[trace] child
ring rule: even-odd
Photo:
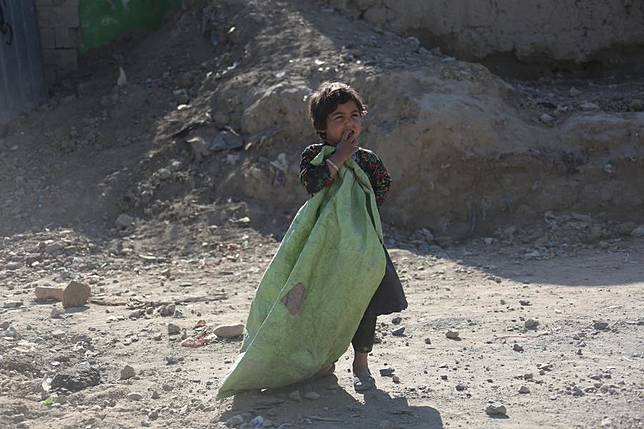
[[[308,146],[302,154],[300,173],[300,180],[311,195],[333,184],[345,161],[352,158],[368,176],[379,208],[390,186],[391,178],[381,160],[372,152],[357,146],[362,129],[361,122],[367,111],[366,105],[358,92],[346,84],[338,82],[324,82],[310,99],[309,104],[310,120],[321,139],[320,143]],[[368,366],[368,356],[373,346],[377,316],[401,311],[408,307],[403,289],[391,260],[385,249],[386,263],[386,271],[381,283],[370,302],[352,340],[354,351],[353,369],[355,390],[361,392],[371,389],[376,385]],[[335,146],[336,150],[322,165],[315,166],[310,163],[320,152],[325,145]],[[333,373],[334,365],[322,373]]]

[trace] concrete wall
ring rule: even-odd
[[[326,0],[329,4],[354,16],[363,18],[392,31],[418,37],[424,45],[439,46],[446,52],[457,57],[477,61],[500,55],[510,55],[520,62],[568,62],[577,64],[594,61],[618,62],[627,60],[626,56],[636,48],[644,48],[644,0],[450,0]]]
[[[63,75],[78,68],[78,54],[80,25],[79,10],[79,0],[36,0],[43,56],[45,79],[48,84],[54,83]]]

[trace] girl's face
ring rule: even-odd
[[[362,115],[358,107],[354,101],[349,101],[343,104],[339,104],[333,112],[326,117],[326,141],[330,144],[335,146],[340,142],[344,133],[350,130],[353,134],[353,138],[358,138],[361,132],[362,126]]]

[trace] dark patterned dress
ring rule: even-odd
[[[407,302],[401,283],[388,253],[385,248],[386,264],[385,274],[367,309],[366,313],[378,315],[389,314],[407,309]],[[360,147],[351,157],[368,176],[376,197],[376,202],[379,208],[384,201],[385,196],[390,189],[391,177],[383,163],[376,154]],[[309,145],[302,153],[300,168],[300,180],[305,187],[308,193],[312,195],[327,187],[331,186],[334,180],[326,164],[315,166],[310,163],[320,152],[325,143]]]

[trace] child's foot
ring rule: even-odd
[[[356,392],[364,392],[373,389],[375,386],[375,381],[368,369],[354,370],[354,375],[353,382],[354,388]]]

